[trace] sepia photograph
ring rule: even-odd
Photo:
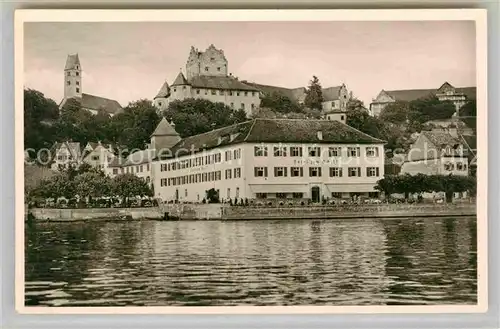
[[[288,17],[286,11],[124,11],[29,10],[16,12],[16,137],[17,237],[17,304],[26,312],[76,312],[116,310],[186,312],[230,307],[232,313],[249,306],[256,313],[279,307],[316,307],[323,312],[342,312],[350,306],[361,312],[394,310],[436,312],[445,306],[466,312],[486,308],[486,113],[485,12],[475,10],[393,11],[296,11]]]

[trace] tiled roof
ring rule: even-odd
[[[443,146],[451,146],[455,145],[460,144],[460,140],[454,137],[447,132],[437,131],[422,131],[422,135],[424,135],[430,142],[436,146],[440,147]]]
[[[95,110],[97,111],[102,110],[107,113],[113,115],[118,113],[123,110],[120,104],[115,100],[110,99],[97,96],[83,93],[81,100],[81,105],[83,108]]]
[[[167,82],[164,82],[164,83],[160,89],[157,94],[154,98],[154,99],[159,98],[168,98],[170,94],[170,88]]]
[[[292,100],[296,101],[300,100],[305,93],[306,89],[304,87],[294,88],[293,89],[275,86],[258,84],[253,82],[241,81],[248,85],[252,86],[262,92],[269,95],[275,93],[279,93],[287,97]]]
[[[110,163],[109,162],[108,167],[121,167],[126,163],[126,159],[124,159],[120,157],[116,156],[118,157],[114,157]]]
[[[188,137],[182,140],[172,148],[171,154],[184,155],[189,153],[193,150],[197,151],[214,148],[220,146],[236,144],[245,142],[254,143],[338,143],[361,144],[374,143],[381,144],[386,142],[379,139],[377,139],[338,121],[318,120],[286,119],[256,119],[229,126],[198,135]],[[322,133],[322,139],[318,139],[318,132]]]
[[[78,54],[73,54],[75,55],[68,55],[65,67],[65,70],[68,70],[76,68],[76,65],[80,65]]]
[[[151,136],[179,136],[178,132],[175,129],[166,119],[167,118],[162,118],[162,119],[159,123],[154,131]]]
[[[197,88],[218,89],[231,90],[254,91],[259,91],[258,89],[242,82],[233,77],[229,76],[211,76],[201,75],[192,77],[189,82],[192,87]]]
[[[395,100],[398,101],[410,101],[435,95],[436,91],[435,89],[417,89],[413,90],[400,90],[384,91]]]
[[[331,101],[338,100],[340,97],[340,91],[342,88],[342,86],[333,86],[335,87],[323,88],[322,91],[323,101]]]
[[[179,72],[179,73],[173,83],[172,86],[181,85],[188,85],[188,83],[182,72]]]

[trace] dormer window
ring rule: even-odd
[[[79,76],[79,72],[76,72],[76,76]]]
[[[76,69],[79,69],[79,67],[80,66],[76,65]]]

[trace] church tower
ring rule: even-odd
[[[78,54],[73,55],[68,55],[64,71],[64,99],[72,98],[77,97],[82,98],[82,71],[79,59]]]

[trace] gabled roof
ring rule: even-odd
[[[53,156],[55,156],[55,153],[64,146],[68,149],[74,159],[78,159],[80,157],[81,153],[80,143],[78,142],[72,142],[66,141],[64,142],[57,142],[53,145],[52,149],[54,152]]]
[[[243,81],[242,82],[253,87],[257,89],[262,93],[270,95],[274,93],[278,93],[283,95],[294,101],[298,101],[306,92],[306,88],[302,87],[294,88],[287,88],[275,86],[259,84],[251,82]]]
[[[170,88],[166,80],[160,89],[157,94],[154,98],[154,99],[159,98],[168,98],[170,95]]]
[[[179,73],[173,83],[172,86],[181,85],[187,85],[189,84],[184,76],[182,72],[179,72]]]
[[[150,162],[153,159],[154,155],[154,150],[150,149],[147,149],[143,150],[137,151],[129,155],[126,160],[122,165],[125,166],[133,165],[137,165]]]
[[[152,134],[151,136],[179,136],[178,132],[175,129],[166,119],[167,118],[163,117]]]
[[[342,85],[340,86],[336,86],[332,87],[324,88],[322,90],[323,101],[331,101],[338,100],[340,97],[340,92],[343,86]]]
[[[113,115],[119,113],[123,110],[120,104],[115,100],[93,95],[83,93],[81,99],[81,104],[82,108],[90,109],[98,111],[102,110],[106,113]],[[77,99],[79,98],[74,98]]]
[[[457,138],[453,137],[450,133],[442,131],[422,131],[422,135],[426,137],[431,143],[438,147],[448,146],[452,146],[456,145],[461,144],[461,141]]]
[[[65,70],[75,69],[77,64],[78,65],[81,67],[79,59],[78,54],[73,54],[75,55],[68,55],[65,67]]]
[[[259,91],[258,89],[248,84],[242,82],[231,76],[218,76],[198,75],[200,76],[195,76],[190,79],[190,85],[195,88],[219,89],[230,90],[253,91]]]
[[[188,137],[182,140],[173,147],[170,153],[179,155],[187,155],[192,149],[196,152],[221,146],[241,143],[245,142],[252,143],[314,143],[321,144],[325,143],[354,144],[382,144],[386,142],[370,136],[356,129],[337,121],[319,120],[285,119],[256,119],[218,129],[206,133]],[[318,132],[321,132],[322,138],[318,139]]]
[[[124,159],[118,156],[117,156],[112,159],[112,160],[108,165],[108,167],[121,167],[126,163],[126,159]]]
[[[424,98],[435,95],[436,91],[435,89],[417,89],[413,90],[399,90],[385,91],[385,93],[392,97],[395,101],[412,101],[417,99]]]

